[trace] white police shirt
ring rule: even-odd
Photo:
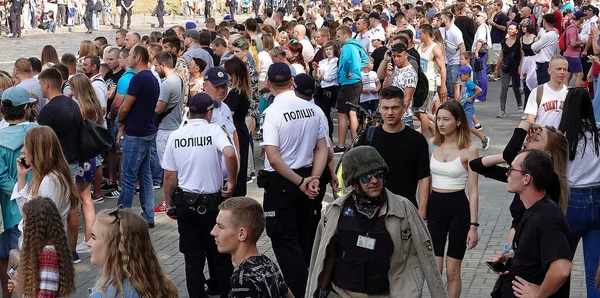
[[[220,126],[208,123],[205,119],[189,119],[184,127],[178,129],[170,134],[165,150],[161,166],[164,170],[171,171],[176,171],[178,174],[178,183],[180,188],[187,192],[208,194],[217,193],[223,185],[222,166],[223,157],[222,152],[226,147],[233,147],[232,141],[226,132]]]
[[[316,145],[318,139],[327,137],[326,132],[322,127],[322,121],[317,111],[318,107],[311,103],[297,97],[292,89],[276,96],[273,103],[262,114],[263,119],[262,123],[263,141],[260,146],[273,146],[278,147],[282,160],[292,169],[297,169],[312,166],[313,160],[313,151]],[[266,156],[264,164],[264,169],[268,171],[274,171]]]

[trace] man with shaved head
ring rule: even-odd
[[[38,80],[33,77],[31,62],[26,58],[20,58],[15,61],[14,65],[13,76],[17,79],[19,83],[17,86],[21,87],[29,93],[38,99],[38,108],[40,109],[46,104],[46,99],[42,96],[42,92]]]
[[[315,54],[314,49],[310,41],[306,36],[306,27],[300,24],[294,27],[294,31],[295,39],[302,44],[303,47],[302,52],[305,62],[310,62],[313,58]]]
[[[141,38],[139,34],[134,32],[130,32],[129,34],[128,32],[125,38],[125,48],[127,49],[131,49],[135,46],[139,44],[141,40]]]

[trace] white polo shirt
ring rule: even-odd
[[[231,140],[223,128],[217,125],[209,124],[205,119],[190,119],[187,124],[171,133],[168,139],[161,166],[165,170],[177,172],[179,187],[188,192],[210,194],[219,192],[223,184],[222,167],[222,151],[227,147],[233,147]]]
[[[320,115],[316,110],[318,107],[311,103],[297,97],[292,89],[276,96],[273,103],[263,113],[262,129],[263,137],[263,141],[260,146],[274,146],[278,147],[282,160],[292,169],[297,169],[312,166],[313,160],[313,151],[316,145],[318,139],[327,137],[327,130],[323,129],[323,122]],[[268,157],[265,156],[264,169],[268,171],[274,171],[269,162]]]

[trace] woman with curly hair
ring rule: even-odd
[[[22,212],[25,228],[23,235],[23,245],[20,255],[20,261],[18,274],[10,279],[8,288],[10,292],[21,294],[25,297],[65,297],[75,293],[74,267],[71,258],[65,230],[61,228],[62,219],[55,204],[51,198],[39,196],[23,205]]]
[[[78,244],[77,251],[82,252],[87,252],[87,247],[84,243],[91,237],[91,229],[95,219],[95,214],[94,203],[100,203],[104,202],[101,192],[101,185],[95,185],[93,195],[90,186],[94,181],[95,174],[101,177],[102,173],[101,165],[99,156],[86,161],[80,161],[78,171],[75,178],[77,188],[81,198],[85,232],[83,241]],[[103,116],[104,112],[97,97],[89,78],[83,74],[76,74],[69,79],[69,84],[72,90],[74,98],[77,99],[83,119],[88,119],[95,122],[100,126],[105,125]],[[97,181],[101,182],[101,179]]]
[[[97,215],[92,230],[92,237],[87,244],[91,250],[90,263],[100,268],[99,277],[89,298],[116,297],[130,298],[134,297],[147,298],[159,297],[164,298],[173,298],[178,297],[178,291],[174,283],[167,277],[160,264],[150,237],[146,221],[141,216],[128,209],[124,209],[121,205],[111,210],[101,210]]]
[[[308,72],[308,68],[304,60],[302,53],[303,49],[303,45],[296,40],[292,40],[289,44],[289,51],[287,51],[286,56],[291,65],[295,70],[297,74],[306,73]]]
[[[39,196],[48,197],[54,202],[62,219],[63,228],[67,231],[67,218],[71,209],[75,209],[79,202],[79,196],[68,164],[64,156],[62,148],[57,136],[51,128],[47,126],[40,126],[27,131],[21,156],[16,160],[17,168],[17,183],[14,188],[11,198],[16,201],[20,211],[23,215],[23,207],[26,202],[30,201]],[[19,225],[19,229],[23,232],[23,220]],[[27,182],[28,173],[32,173],[31,180]]]

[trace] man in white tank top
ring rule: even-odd
[[[431,110],[433,98],[437,90],[438,96],[443,102],[447,96],[447,89],[445,84],[440,83],[446,81],[446,74],[445,59],[442,47],[433,41],[433,26],[426,24],[420,27],[420,33],[419,37],[422,43],[417,49],[420,55],[420,65],[423,72],[427,78],[429,83],[429,93],[427,98],[421,107],[415,107],[414,113],[415,112],[421,124],[421,131],[424,136],[427,137],[429,128],[429,120],[426,113]],[[440,81],[436,80],[438,76],[440,76]]]

